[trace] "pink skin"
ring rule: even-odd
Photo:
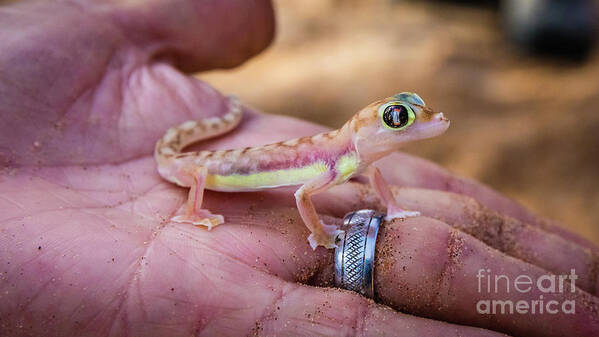
[[[595,247],[574,235],[542,224],[546,221],[478,183],[454,177],[435,165],[403,154],[395,154],[377,163],[389,183],[420,188],[392,190],[401,206],[419,209],[426,216],[397,221],[383,227],[378,243],[376,285],[379,305],[350,292],[325,287],[331,285],[331,252],[324,249],[311,250],[304,240],[308,233],[297,212],[292,190],[285,189],[251,193],[206,193],[204,202],[208,208],[226,216],[231,224],[207,231],[166,221],[185,201],[186,191],[160,179],[151,155],[154,143],[170,124],[222,114],[225,106],[220,94],[205,84],[183,74],[169,64],[155,61],[158,54],[187,71],[235,65],[265,47],[272,37],[272,11],[268,2],[195,2],[181,1],[147,1],[142,8],[130,2],[125,9],[103,1],[100,9],[85,3],[22,3],[0,11],[0,39],[6,47],[0,50],[0,154],[4,167],[0,176],[0,336],[96,336],[262,335],[366,335],[375,334],[413,336],[499,336],[496,331],[529,336],[570,335],[587,336],[598,335],[597,272],[593,267],[581,271],[574,296],[579,310],[575,315],[482,316],[475,313],[477,270],[487,268],[513,276],[520,272],[533,276],[596,264]],[[240,128],[230,135],[204,144],[206,149],[231,148],[264,144],[324,131],[322,127],[292,119],[248,111]],[[327,223],[338,223],[345,212],[361,207],[384,208],[368,185],[352,181],[313,197],[319,213]],[[516,297],[537,297],[537,292]],[[473,235],[459,233],[452,225]],[[401,170],[392,169],[401,161]]]

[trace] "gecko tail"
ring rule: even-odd
[[[241,120],[242,116],[242,109],[241,104],[236,96],[228,96],[228,110],[225,114],[219,117],[213,117],[195,121],[187,121],[177,126],[168,129],[162,138],[156,143],[154,155],[155,159],[159,165],[159,167],[167,164],[188,145],[226,133],[235,128]]]

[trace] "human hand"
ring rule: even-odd
[[[134,2],[22,3],[0,9],[0,113],[0,161],[4,167],[0,181],[0,336],[130,335],[135,336],[170,335],[327,335],[498,335],[475,327],[521,335],[590,335],[598,333],[598,248],[535,216],[483,186],[453,176],[425,161],[399,153],[378,163],[388,181],[404,188],[395,191],[403,206],[420,211],[424,216],[390,223],[382,228],[378,238],[375,282],[378,304],[349,292],[331,288],[333,251],[320,248],[313,252],[306,241],[307,232],[295,208],[292,190],[284,189],[255,193],[206,193],[205,206],[225,216],[226,223],[211,231],[167,221],[185,200],[186,191],[160,179],[152,155],[154,143],[168,127],[184,121],[221,114],[225,108],[222,96],[208,85],[180,72],[234,66],[263,49],[271,41],[274,23],[269,2],[155,0],[141,4]],[[575,314],[477,314],[477,301],[489,298],[534,301],[542,294],[536,289],[526,293],[502,291],[491,294],[478,291],[480,269],[506,275],[513,282],[518,275],[569,274],[573,268],[578,276],[574,293],[543,294],[546,301],[575,300]],[[240,127],[227,136],[201,144],[206,148],[229,148],[262,144],[323,131],[318,126],[284,117],[262,115],[248,110]],[[361,208],[382,208],[367,185],[352,181],[313,198],[326,221],[339,223],[345,213]]]

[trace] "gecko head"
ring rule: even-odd
[[[416,140],[434,137],[443,133],[449,127],[450,121],[440,112],[436,112],[427,107],[422,99],[416,93],[403,92],[371,104],[359,112],[350,122],[354,142],[359,153],[375,157],[381,157],[398,148],[401,144]]]

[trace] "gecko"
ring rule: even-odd
[[[377,160],[390,154],[407,142],[438,136],[449,127],[450,122],[443,114],[427,107],[422,99],[415,93],[403,92],[370,104],[359,111],[339,129],[267,145],[215,151],[181,152],[185,147],[196,142],[227,133],[235,128],[242,120],[242,105],[235,96],[226,98],[227,112],[221,116],[194,121],[188,121],[167,130],[163,137],[156,143],[154,155],[160,176],[177,185],[190,188],[187,201],[172,218],[174,222],[205,226],[209,230],[225,222],[224,217],[202,208],[204,189],[223,192],[236,192],[255,191],[286,186],[300,186],[294,194],[300,216],[311,233],[307,240],[314,250],[318,245],[333,249],[336,244],[336,237],[343,232],[335,226],[321,222],[310,197],[343,183],[353,177],[366,176],[375,193],[387,209],[386,220],[418,216],[420,212],[404,210],[398,204],[378,168],[372,165]]]

